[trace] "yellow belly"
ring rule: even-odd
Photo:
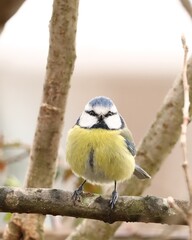
[[[91,129],[84,129],[76,126],[70,130],[68,134],[66,150],[66,157],[67,161],[70,165],[73,172],[91,182],[97,183],[99,184],[104,183],[108,183],[115,180],[120,181],[130,178],[133,173],[135,166],[135,162],[134,158],[128,150],[125,143],[124,139],[120,134],[120,130]]]

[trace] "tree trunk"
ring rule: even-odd
[[[79,0],[55,0],[53,4],[53,11],[50,26],[50,43],[47,64],[45,82],[44,86],[42,103],[40,107],[36,131],[32,148],[29,168],[26,181],[26,187],[51,187],[53,182],[55,173],[58,148],[62,129],[64,113],[65,109],[68,92],[70,85],[70,79],[74,68],[74,64],[76,56],[75,49],[75,42]],[[4,239],[8,239],[12,240],[21,238],[26,240],[29,239],[43,239],[43,228],[44,216],[31,214],[25,215],[14,214],[4,234]]]

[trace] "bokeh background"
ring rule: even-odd
[[[66,133],[73,125],[89,99],[98,95],[104,95],[113,99],[132,132],[137,146],[145,134],[156,115],[166,94],[176,77],[180,75],[183,61],[183,51],[181,41],[182,33],[186,37],[190,52],[192,48],[192,23],[189,17],[178,0],[131,0],[80,0],[77,38],[77,58],[68,99],[60,154],[64,157]],[[49,37],[48,27],[52,9],[52,0],[27,0],[19,10],[8,22],[0,37],[0,132],[4,137],[6,141],[18,140],[31,146],[33,139],[38,111],[41,100],[48,51]],[[181,199],[187,199],[188,195],[181,165],[182,161],[182,152],[178,143],[153,179],[151,186],[144,193],[164,197],[172,196]],[[23,181],[26,172],[28,160],[23,161],[9,166],[9,174],[14,174]],[[189,159],[192,160],[191,143],[191,127],[189,127],[188,138]]]

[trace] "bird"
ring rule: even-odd
[[[110,98],[103,96],[98,96],[91,99],[85,106],[85,108],[73,127],[68,132],[66,143],[66,160],[70,166],[74,174],[85,179],[82,183],[74,192],[72,196],[74,202],[79,199],[83,192],[83,187],[86,182],[93,184],[103,185],[102,184],[114,183],[114,186],[109,203],[110,208],[113,209],[118,199],[117,182],[122,182],[130,178],[133,174],[140,179],[151,178],[149,174],[145,170],[135,163],[136,149],[132,135],[123,118],[119,113],[114,103]]]

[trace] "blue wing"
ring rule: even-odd
[[[122,130],[121,134],[124,138],[127,148],[134,157],[136,154],[136,148],[130,131],[126,128],[122,129]],[[150,176],[146,171],[136,164],[135,165],[135,169],[133,173],[134,175],[140,179],[152,178]]]
[[[136,164],[135,165],[135,169],[133,174],[138,178],[141,179],[151,178],[151,177],[146,171]]]
[[[135,146],[133,142],[126,138],[125,137],[125,141],[128,149],[133,156],[137,155],[136,154],[136,150]]]

